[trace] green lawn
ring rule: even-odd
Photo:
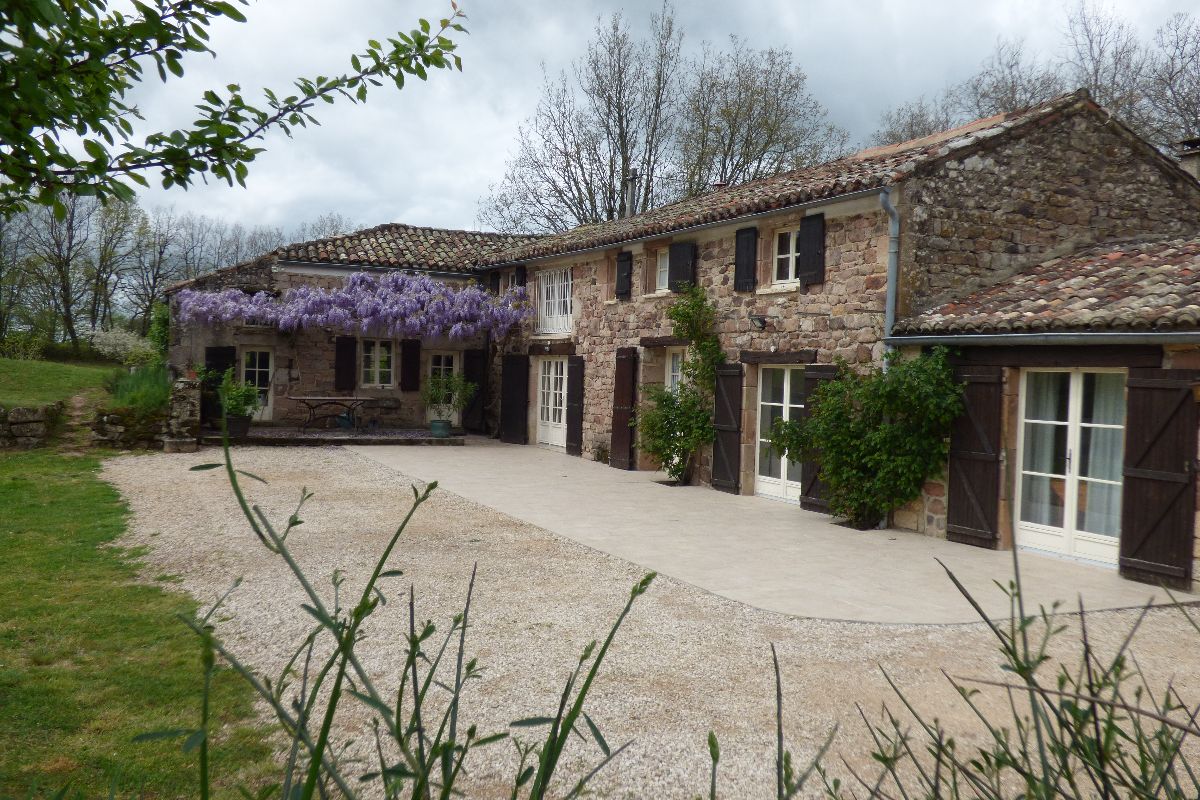
[[[134,735],[155,730],[195,727],[199,718],[201,672],[199,643],[175,615],[194,611],[194,603],[176,592],[134,583],[135,566],[129,553],[105,546],[123,531],[127,512],[116,490],[97,479],[98,460],[38,451],[0,456],[0,544],[4,573],[0,592],[0,797],[24,797],[36,787],[36,794],[68,784],[85,797],[106,796],[114,779],[122,797],[196,797],[196,752],[183,754],[179,740],[132,743]],[[221,672],[214,688],[214,771],[223,797],[235,796],[235,783],[259,784],[271,768],[270,752],[262,731],[245,722],[251,713],[251,691],[230,672]]]
[[[77,394],[91,390],[99,390],[107,376],[117,368],[112,365],[78,364],[0,358],[0,407],[9,407],[25,405],[44,405],[59,400],[65,400]]]

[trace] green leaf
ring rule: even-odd
[[[188,471],[205,471],[220,468],[224,466],[224,464],[218,463],[208,463],[192,466]]]
[[[587,713],[584,711],[582,715],[592,735],[606,757],[612,753],[605,739],[596,725]]]

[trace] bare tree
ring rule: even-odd
[[[27,221],[24,214],[18,214],[9,219],[0,216],[0,340],[12,331],[18,310],[27,304],[30,275],[26,260],[28,256],[27,243]]]
[[[1191,15],[1180,13],[1172,16],[1164,26],[1158,29],[1155,36],[1155,51],[1147,71],[1146,98],[1154,123],[1156,143],[1164,146],[1177,141],[1200,136],[1200,24]]]
[[[87,274],[90,264],[92,232],[99,212],[99,203],[94,199],[66,193],[61,199],[65,212],[60,220],[49,207],[37,207],[30,212],[27,233],[31,257],[28,262],[32,279],[41,285],[51,302],[68,340],[77,352],[80,346],[78,326],[90,287]]]
[[[780,49],[752,50],[736,37],[731,37],[729,50],[717,52],[707,46],[689,72],[677,149],[682,194],[689,196],[707,191],[712,184],[740,183],[784,170],[820,163],[843,154],[849,134],[827,121],[825,108],[807,91],[807,77],[789,51]]]
[[[216,261],[217,237],[217,223],[207,216],[185,213],[177,221],[177,231],[176,246],[183,279],[194,278],[220,266]]]
[[[87,271],[88,289],[86,322],[90,330],[111,325],[114,304],[124,272],[131,264],[137,244],[136,238],[145,213],[134,203],[112,201],[98,209],[95,225],[88,243],[91,254]]]
[[[346,234],[362,228],[361,224],[352,221],[338,212],[332,211],[320,215],[313,221],[300,224],[290,236],[290,241],[299,242],[329,238]]]
[[[1068,16],[1065,40],[1066,50],[1063,67],[1067,82],[1074,88],[1086,88],[1097,102],[1142,133],[1147,133],[1150,127],[1145,88],[1150,62],[1148,51],[1133,28],[1109,9],[1089,0],[1081,0]]]
[[[133,324],[140,334],[145,335],[148,330],[153,306],[164,298],[166,287],[183,277],[184,268],[180,253],[181,232],[178,218],[170,208],[158,208],[143,216],[137,232],[133,266],[129,271],[125,295],[129,305]]]
[[[871,144],[878,146],[896,144],[925,137],[952,128],[956,120],[944,94],[934,96],[928,99],[922,95],[915,100],[885,111],[876,130],[871,137]]]
[[[985,117],[1027,108],[1049,100],[1068,91],[1066,82],[1053,65],[1027,56],[1023,40],[999,38],[993,52],[983,63],[979,71],[950,91],[947,100],[957,113],[970,119]]]
[[[643,42],[635,39],[621,14],[599,19],[585,57],[574,65],[572,75],[544,76],[542,95],[534,116],[519,128],[516,152],[507,164],[504,177],[480,204],[479,215],[482,224],[502,230],[553,231],[615,218],[627,213],[623,179],[635,168],[642,175],[636,202],[640,209],[658,203],[665,195],[662,179],[671,133],[672,105],[675,101],[681,42],[670,5],[664,4],[660,13],[652,18],[649,38]]]

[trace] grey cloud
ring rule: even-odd
[[[395,221],[444,227],[475,227],[476,200],[501,176],[519,124],[534,111],[542,79],[541,64],[552,73],[565,68],[584,49],[598,15],[621,9],[634,24],[641,24],[660,7],[658,2],[464,0],[469,35],[460,37],[464,71],[433,73],[427,83],[413,80],[400,92],[381,86],[362,107],[346,104],[316,109],[322,126],[298,131],[292,139],[273,133],[251,169],[246,190],[214,182],[188,190],[145,191],[142,202],[221,217],[247,225],[266,224],[288,229],[331,209],[366,225]],[[1024,36],[1032,49],[1047,54],[1058,43],[1068,4],[1013,0],[865,0],[750,0],[735,3],[712,0],[677,1],[677,18],[686,31],[686,48],[738,34],[757,47],[782,46],[793,49],[809,75],[812,92],[827,105],[832,120],[850,130],[854,143],[867,139],[883,109],[921,94],[931,94],[971,73],[1001,36]],[[382,0],[333,4],[311,0],[277,0],[250,5],[247,24],[222,23],[212,32],[217,58],[191,58],[184,80],[161,84],[151,78],[137,95],[149,128],[187,125],[196,99],[207,88],[237,81],[249,92],[263,86],[284,88],[293,77],[343,70],[349,54],[369,39],[412,27],[419,15],[435,19],[446,14],[450,5],[433,0],[399,3]],[[1191,8],[1171,0],[1123,0],[1115,7],[1148,35],[1172,13]]]

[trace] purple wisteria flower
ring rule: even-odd
[[[497,298],[477,285],[454,288],[426,276],[391,271],[380,275],[359,272],[349,276],[344,287],[331,290],[308,286],[296,287],[278,299],[264,292],[251,295],[233,288],[215,292],[184,289],[177,295],[177,318],[182,323],[272,325],[285,332],[314,327],[329,328],[342,332],[395,338],[442,337],[465,339],[487,331],[499,337],[533,313],[524,287],[515,287]]]

